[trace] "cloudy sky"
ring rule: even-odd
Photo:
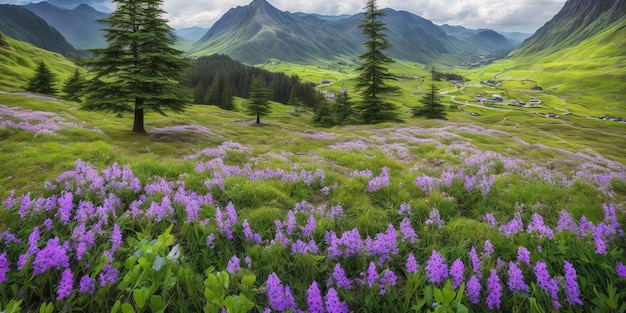
[[[553,17],[562,7],[566,0],[377,0],[378,8],[389,8],[408,11],[432,21],[436,24],[460,25],[469,28],[490,28],[499,31],[515,31],[532,33]],[[166,17],[173,28],[180,28],[194,26],[209,27],[227,11],[231,8],[249,4],[253,0],[164,0],[164,10],[168,12]],[[365,0],[267,0],[274,6],[280,10],[294,12],[317,13],[327,15],[352,14],[362,12],[366,2]],[[25,3],[39,0],[0,0],[0,3]],[[91,3],[110,3],[110,0],[85,0]],[[59,2],[74,2],[77,0],[51,0]]]

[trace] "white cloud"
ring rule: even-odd
[[[532,33],[553,17],[562,7],[566,0],[446,0],[378,0],[376,5],[380,8],[389,8],[408,11],[432,21],[436,24],[444,24],[459,25],[469,28],[490,28],[501,31],[518,31]],[[248,4],[253,0],[222,0],[218,1],[198,0],[164,0],[163,9],[168,12],[166,17],[174,28],[196,26],[209,27],[231,8]],[[366,0],[267,0],[274,6],[280,10],[294,12],[316,13],[328,15],[353,14],[363,11]],[[0,0],[6,3],[24,3],[29,0]],[[102,0],[103,4],[111,1]]]

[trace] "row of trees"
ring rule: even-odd
[[[363,64],[357,69],[356,87],[361,99],[357,104],[352,106],[345,87],[333,102],[318,94],[311,83],[304,83],[296,76],[288,76],[281,73],[273,73],[237,62],[224,55],[198,58],[193,65],[183,57],[183,52],[174,48],[173,30],[162,16],[165,12],[161,8],[163,0],[143,0],[133,1],[113,0],[117,9],[102,22],[109,25],[102,30],[109,45],[103,48],[89,50],[94,56],[83,63],[89,71],[90,81],[85,81],[77,70],[73,76],[65,82],[63,90],[68,99],[79,101],[84,98],[83,110],[119,113],[133,112],[134,116],[133,132],[145,133],[144,116],[146,112],[153,111],[165,115],[165,111],[182,112],[191,102],[217,105],[225,109],[234,109],[233,96],[249,98],[245,108],[247,112],[256,116],[256,121],[260,124],[260,117],[270,111],[269,100],[295,105],[315,108],[314,124],[322,126],[339,125],[358,121],[370,124],[398,120],[398,108],[387,100],[388,95],[397,91],[398,87],[388,84],[395,79],[387,67],[394,61],[382,52],[391,47],[386,35],[386,26],[380,19],[385,13],[377,9],[375,0],[367,0],[366,15],[360,27],[367,39],[364,44],[365,52],[359,57]],[[414,115],[440,119],[446,115],[434,84],[422,101],[423,106],[413,109]],[[28,87],[30,91],[54,95],[54,76],[42,61]],[[433,69],[433,80],[437,72]]]

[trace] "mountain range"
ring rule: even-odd
[[[38,47],[51,51],[59,53],[70,58],[77,58],[84,55],[78,51],[67,41],[63,35],[41,18],[32,12],[20,6],[14,5],[6,5],[2,4],[0,7],[0,31],[9,37],[22,41],[30,43]]]
[[[109,17],[109,14],[101,12],[86,4],[81,4],[71,9],[57,7],[49,2],[44,1],[39,3],[33,3],[23,6],[27,9],[43,19],[51,26],[58,30],[73,47],[83,50],[93,48],[105,47],[107,45],[100,30],[105,25],[96,21]]]
[[[241,61],[253,64],[263,63],[271,59],[278,59],[295,62],[305,62],[318,59],[331,59],[337,57],[353,57],[363,52],[362,43],[365,39],[359,27],[364,17],[364,13],[348,16],[327,17],[315,14],[293,13],[278,10],[265,0],[254,0],[249,5],[232,8],[218,20],[200,40],[193,45],[189,55],[198,56],[219,53],[227,54]],[[462,36],[448,35],[443,27],[435,25],[430,21],[409,12],[390,9],[382,9],[386,15],[382,19],[388,30],[387,35],[393,46],[388,51],[389,57],[424,63],[445,63],[460,64],[467,61],[467,54],[491,55],[511,51],[516,44],[497,32],[489,30],[482,30],[470,35],[471,31],[467,29]]]

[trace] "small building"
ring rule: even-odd
[[[497,94],[493,94],[492,96],[492,100],[495,101],[503,101],[503,97],[502,96]]]

